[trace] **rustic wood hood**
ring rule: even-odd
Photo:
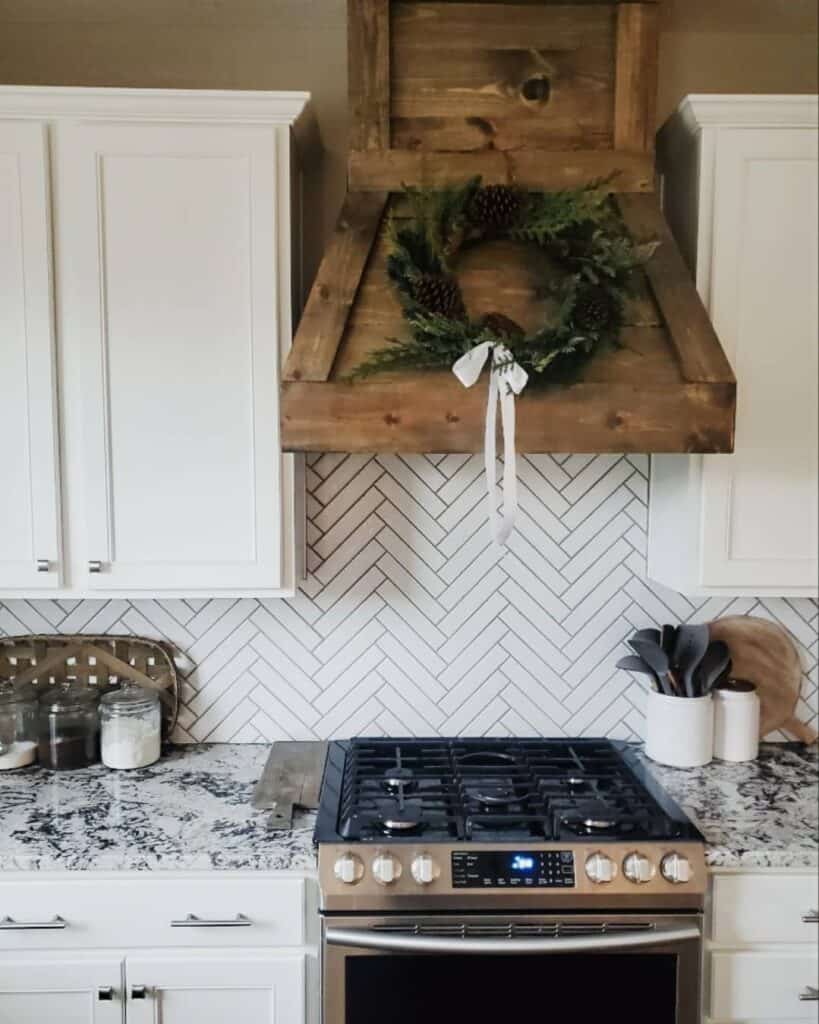
[[[661,241],[627,309],[621,348],[593,356],[575,384],[547,391],[527,390],[517,404],[517,448],[523,452],[732,452],[737,382],[663,217],[654,190],[654,100],[656,88],[657,10],[655,3],[392,3],[388,0],[349,0],[349,79],[352,126],[349,161],[349,191],[308,300],[283,374],[282,437],[286,451],[476,452],[483,450],[485,388],[464,389],[450,371],[388,373],[350,384],[346,376],[367,354],[407,329],[385,272],[384,215],[402,216],[401,186],[460,182],[479,173],[485,182],[544,189],[574,186],[614,173],[610,187],[628,230],[637,241]],[[544,301],[527,279],[532,253],[520,245],[501,241],[477,248],[457,271],[470,314],[500,310],[525,326],[543,320]]]

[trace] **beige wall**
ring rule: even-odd
[[[0,0],[0,83],[254,89],[310,89],[327,152],[320,167],[314,168],[309,183],[316,213],[306,244],[310,266],[314,265],[343,194],[346,135],[346,0]],[[817,92],[817,17],[815,0],[665,0],[663,7],[658,118],[661,122],[687,92]]]

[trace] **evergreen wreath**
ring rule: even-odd
[[[573,190],[528,193],[505,185],[482,186],[480,177],[461,185],[440,190],[403,189],[412,209],[408,221],[392,217],[388,225],[387,273],[399,294],[411,339],[389,339],[389,346],[375,351],[350,374],[354,379],[394,370],[448,368],[468,350],[484,342],[504,345],[529,375],[530,383],[566,383],[597,348],[617,344],[633,269],[650,258],[657,244],[635,245],[614,210],[600,180]],[[500,237],[536,245],[564,270],[566,275],[543,284],[557,299],[557,311],[552,321],[530,335],[502,313],[490,313],[475,322],[468,317],[455,271],[456,256],[467,246]]]

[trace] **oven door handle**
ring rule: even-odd
[[[376,929],[327,927],[324,940],[330,945],[400,953],[461,954],[497,954],[599,952],[636,949],[699,940],[702,934],[697,926],[665,926],[660,924],[650,931],[615,933],[592,935],[572,935],[563,937],[511,938],[464,938],[436,935],[409,935],[382,932]]]

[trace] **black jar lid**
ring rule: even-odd
[[[45,691],[40,698],[40,710],[55,713],[75,710],[85,710],[96,704],[99,694],[97,690],[75,680],[50,686]]]

